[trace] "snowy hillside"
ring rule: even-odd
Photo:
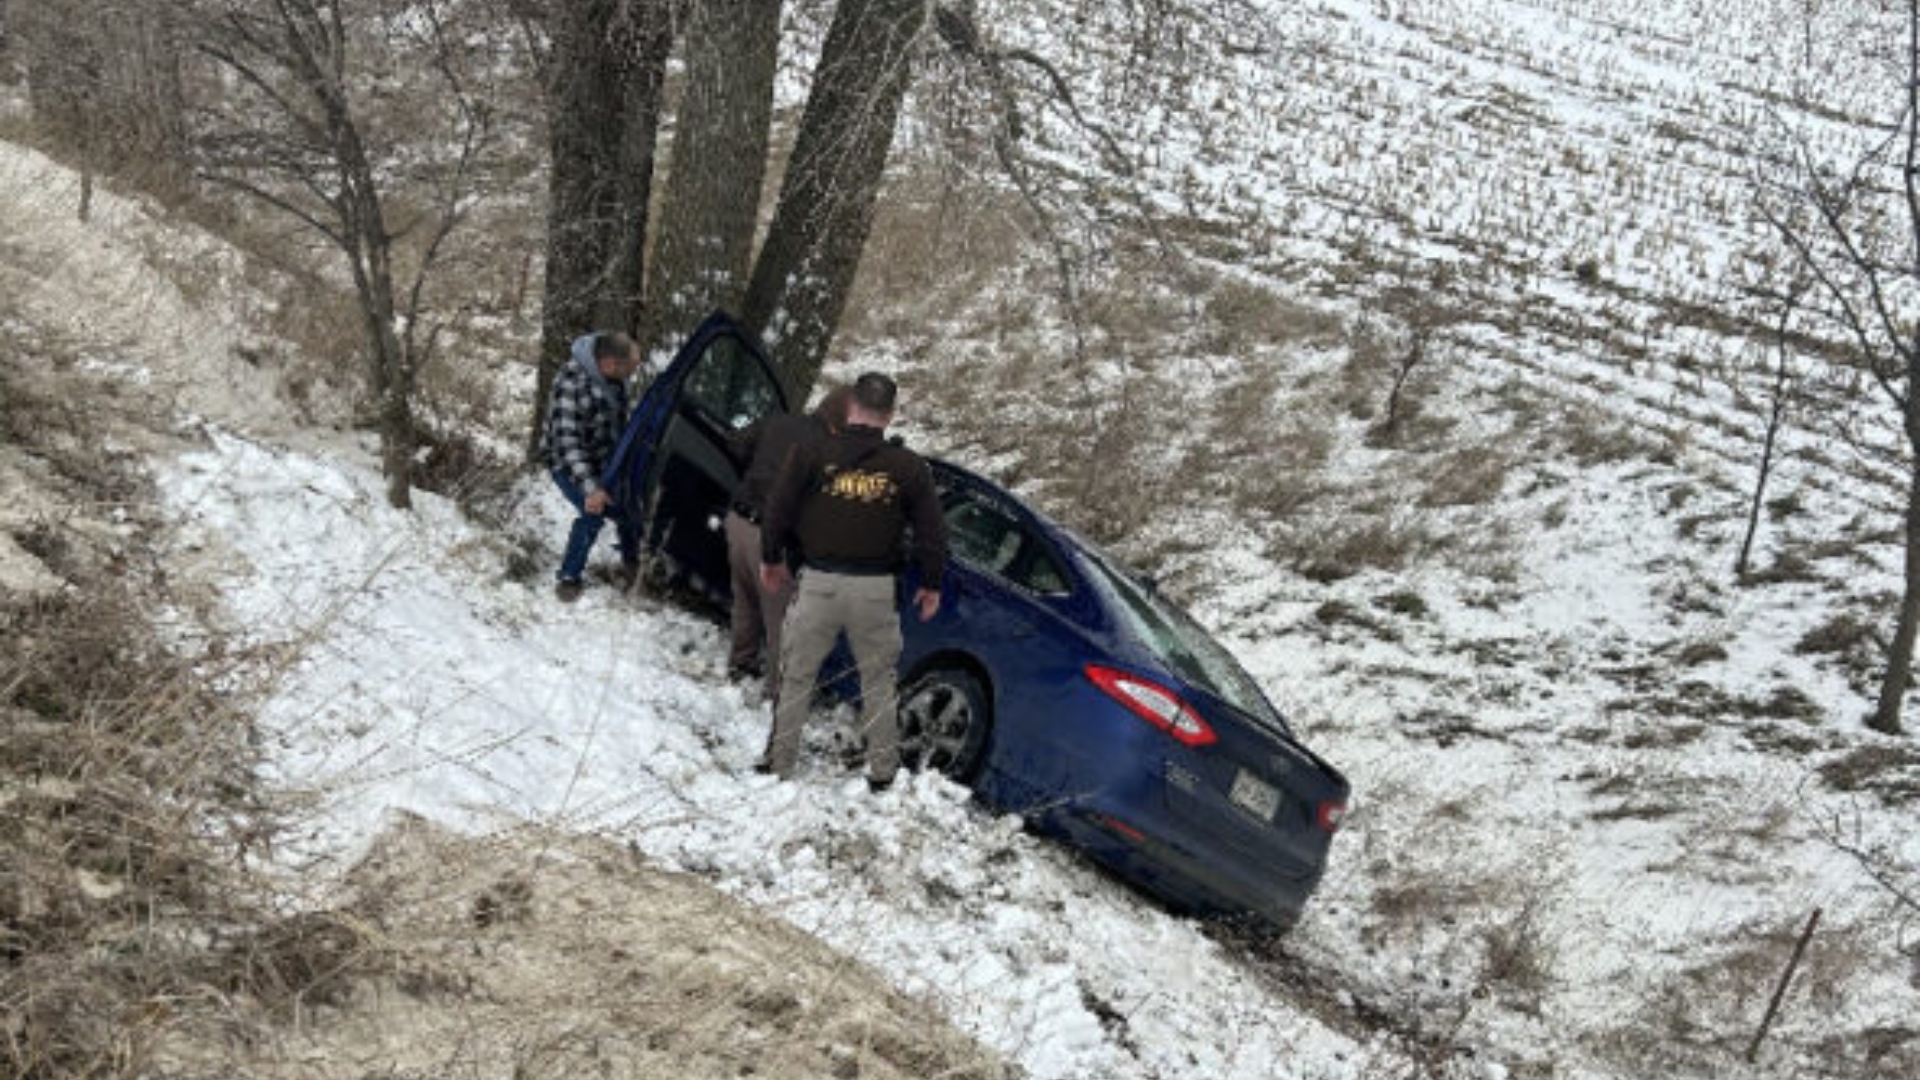
[[[25,228],[5,246],[10,317],[59,326],[107,377],[158,381],[197,446],[152,460],[176,570],[212,582],[238,638],[298,655],[262,711],[271,778],[306,806],[280,862],[331,882],[403,811],[485,835],[523,821],[627,844],[658,866],[692,873],[859,959],[1037,1078],[1914,1076],[1920,1060],[1920,956],[1900,893],[1920,878],[1920,750],[1864,730],[1874,626],[1889,620],[1897,565],[1885,475],[1814,428],[1795,429],[1764,523],[1759,578],[1741,586],[1730,575],[1755,451],[1743,369],[1761,363],[1739,284],[1762,233],[1744,185],[1772,119],[1822,128],[1844,155],[1883,88],[1854,52],[1883,15],[1876,4],[1319,1],[1252,8],[1237,32],[1126,66],[1093,62],[1148,5],[1108,5],[1107,22],[1050,23],[1011,3],[995,31],[1060,60],[1096,121],[1138,157],[1132,184],[1206,273],[1303,307],[1229,343],[1159,318],[1135,340],[1102,321],[1079,370],[1034,237],[1009,267],[907,293],[882,264],[832,372],[884,367],[901,375],[911,440],[989,471],[1154,566],[1356,789],[1325,883],[1298,930],[1280,944],[1233,940],[1173,916],[929,776],[875,798],[837,759],[834,725],[818,724],[798,783],[774,784],[748,768],[765,734],[765,706],[721,679],[724,632],[700,614],[599,589],[563,608],[546,591],[565,516],[551,485],[525,478],[481,521],[424,492],[411,515],[386,509],[373,452],[357,435],[298,426],[279,402],[299,358],[268,326],[272,304],[238,252],[136,200],[112,199],[84,226],[57,195],[72,176],[28,150],[0,145],[0,209]],[[1445,311],[1412,435],[1378,438],[1380,381],[1362,367],[1369,316],[1407,314],[1407,289]],[[1800,927],[1817,907],[1822,925],[1757,1065],[1741,1062]],[[1182,79],[1198,111],[1129,112],[1136,80]],[[1123,522],[1083,516],[1137,460],[1151,466]],[[1040,152],[1073,177],[1099,152],[1064,125]],[[1075,410],[1146,432],[1134,447],[1074,427]],[[1136,289],[1176,315],[1201,304],[1153,280]],[[878,251],[914,230],[916,209],[883,215]],[[1831,76],[1798,88],[1791,73],[1810,50]],[[486,355],[503,386],[527,384],[513,357]],[[1120,387],[1141,400],[1078,402],[1088,388]]]

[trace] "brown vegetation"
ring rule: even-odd
[[[233,962],[265,926],[235,865],[270,838],[270,815],[252,799],[247,710],[229,687],[262,670],[262,657],[228,654],[208,645],[198,656],[178,625],[161,634],[151,612],[190,609],[145,545],[156,530],[149,499],[129,464],[101,450],[100,433],[60,404],[83,380],[70,373],[55,387],[27,381],[24,368],[0,367],[0,392],[12,440],[1,450],[20,476],[56,483],[65,512],[24,529],[26,544],[60,584],[35,596],[0,592],[0,846],[8,855],[0,865],[0,1063],[10,1075],[35,1078],[133,1075],[147,1066],[156,1040],[184,1015],[250,987],[247,971]],[[9,342],[43,358],[33,342]]]

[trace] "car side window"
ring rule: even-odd
[[[1028,556],[1015,572],[1015,579],[1038,593],[1060,595],[1070,591],[1063,570],[1039,541],[1031,541],[1028,546]]]
[[[1012,522],[981,503],[963,499],[947,507],[946,515],[949,533],[949,543],[954,556],[979,568],[1002,575],[1018,553],[1020,537]]]
[[[1035,592],[1057,594],[1067,592],[1065,575],[1044,546],[1019,522],[998,508],[960,493],[950,492],[945,508],[951,550],[955,558]]]
[[[762,363],[739,338],[724,334],[715,338],[687,375],[682,392],[683,404],[723,431],[736,431],[779,408],[780,396],[778,388]]]

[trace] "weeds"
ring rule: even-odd
[[[1526,897],[1519,910],[1510,917],[1483,928],[1481,935],[1483,948],[1480,976],[1484,983],[1507,991],[1509,1000],[1531,1014],[1537,1015],[1542,1000],[1554,984],[1555,952],[1543,929],[1542,908],[1544,900],[1540,893],[1532,893]]]
[[[1504,451],[1493,445],[1479,445],[1452,450],[1438,455],[1423,471],[1427,482],[1419,495],[1419,505],[1426,507],[1445,507],[1489,504],[1500,499],[1513,464],[1512,458]]]
[[[62,590],[38,600],[0,596],[0,848],[8,854],[0,863],[0,1062],[8,1075],[35,1080],[136,1075],[147,1068],[155,1044],[197,1006],[255,990],[252,980],[231,964],[232,953],[271,925],[239,865],[272,842],[276,816],[253,793],[250,703],[239,690],[271,675],[274,657],[228,650],[215,638],[181,642],[178,625],[163,638],[148,613],[183,607],[152,562],[94,522],[75,517],[42,523],[26,540],[66,582]],[[21,439],[0,452],[50,464],[76,514],[116,512],[140,537],[158,531],[137,478],[99,447],[104,440],[55,404],[72,395],[45,380],[80,380],[70,372],[28,382],[20,369],[0,366],[0,410]]]

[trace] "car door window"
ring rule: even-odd
[[[949,532],[949,540],[954,556],[979,568],[998,574],[1003,573],[1017,555],[1020,537],[1012,522],[981,503],[963,499],[948,508],[946,515]]]
[[[1009,514],[987,503],[957,493],[949,499],[945,511],[952,554],[958,559],[1030,590],[1043,593],[1063,593],[1067,591],[1064,573],[1042,543]]]
[[[1052,595],[1066,594],[1070,591],[1064,574],[1059,565],[1047,551],[1044,545],[1030,537],[1025,558],[1015,566],[1011,574],[1015,580],[1036,592]]]
[[[766,367],[739,338],[723,334],[715,339],[687,376],[682,393],[682,406],[723,431],[736,431],[780,407],[781,393]]]

